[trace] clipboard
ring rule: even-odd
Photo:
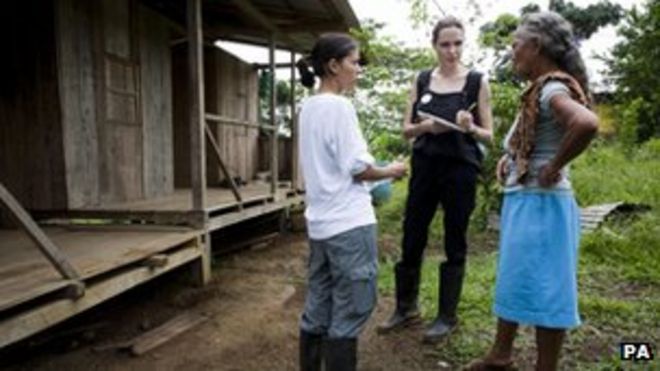
[[[418,110],[417,113],[420,117],[426,118],[430,119],[434,121],[434,124],[439,124],[457,131],[464,133],[467,131],[457,124],[440,117],[437,116],[424,111]]]

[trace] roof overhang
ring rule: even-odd
[[[359,28],[359,22],[347,0],[202,0],[202,9],[204,38],[209,41],[220,39],[240,42],[257,45],[268,45],[272,37],[278,48],[302,52],[309,51],[320,34],[333,31],[346,32],[352,28]],[[178,0],[142,0],[142,2],[161,13],[184,29],[186,16],[186,2]]]

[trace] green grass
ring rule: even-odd
[[[579,302],[583,325],[568,334],[561,360],[561,369],[591,370],[660,369],[657,351],[660,344],[660,140],[653,140],[633,149],[623,149],[617,145],[599,143],[588,150],[573,166],[572,178],[578,202],[583,206],[618,201],[640,203],[650,206],[652,210],[631,216],[609,220],[597,231],[583,235],[580,248],[579,281]],[[491,310],[494,286],[497,252],[490,249],[476,249],[473,242],[468,263],[468,271],[461,303],[459,307],[461,322],[459,331],[432,350],[439,358],[454,364],[462,364],[485,353],[493,340],[495,328],[495,319]],[[437,214],[432,227],[431,245],[423,266],[420,301],[424,318],[430,320],[435,316],[438,289],[437,270],[442,257],[437,246],[441,240],[441,213]],[[392,200],[378,209],[381,236],[399,242],[406,191],[406,182],[400,182],[394,188]],[[656,360],[654,364],[634,367],[619,360],[618,343],[625,340],[648,341],[655,344]],[[534,334],[531,329],[522,329],[516,343],[517,359],[527,368],[535,356]],[[394,287],[393,267],[396,256],[391,254],[384,257],[379,278],[379,287],[382,294],[393,295]],[[498,236],[471,228],[470,241],[495,240]]]

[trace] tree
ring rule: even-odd
[[[629,110],[634,108],[636,112],[630,112],[626,114],[637,118],[637,141],[643,141],[660,134],[660,76],[657,65],[660,54],[660,0],[648,0],[640,11],[634,6],[625,16],[625,21],[617,33],[624,39],[614,46],[611,59],[607,60],[612,80],[618,87],[617,94],[623,110]],[[631,102],[638,102],[635,104],[628,104]]]
[[[603,0],[583,8],[577,6],[572,3],[561,0],[551,0],[549,9],[560,14],[572,23],[575,36],[578,43],[589,38],[600,28],[612,24],[618,23],[623,15],[623,9],[618,4],[613,4],[608,0]],[[509,14],[502,14],[494,20],[483,25],[480,29],[479,42],[481,46],[493,50],[495,56],[494,73],[496,81],[514,81],[511,67],[508,62],[510,58],[508,47],[511,43],[512,34],[519,22],[519,17]],[[537,4],[529,4],[520,9],[520,16],[541,10]]]
[[[361,30],[353,30],[353,35],[360,43],[362,56],[368,63],[365,67],[360,79],[358,93],[356,97],[356,107],[365,138],[370,144],[371,149],[377,158],[383,160],[390,159],[409,152],[409,147],[402,137],[401,132],[401,125],[410,86],[416,72],[422,69],[431,67],[435,62],[434,56],[430,48],[409,48],[395,42],[390,38],[382,36],[379,32],[383,26],[371,20],[363,20]]]
[[[549,9],[560,14],[574,25],[574,34],[578,40],[584,40],[588,39],[601,27],[611,24],[617,24],[623,15],[623,10],[621,6],[617,4],[612,4],[609,0],[601,1],[583,8],[578,7],[572,3],[561,0],[550,0]]]

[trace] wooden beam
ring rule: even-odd
[[[68,261],[59,249],[38,226],[31,217],[7,189],[0,182],[0,200],[6,209],[9,210],[10,214],[18,223],[56,269],[65,279],[79,281],[81,276]]]
[[[278,137],[276,115],[276,83],[275,54],[275,43],[273,38],[271,36],[269,48],[269,62],[271,67],[270,102],[270,125],[275,128],[271,134],[271,161],[270,165],[271,169],[271,193],[274,197],[277,195],[278,183]]]
[[[296,107],[296,81],[295,52],[291,50],[290,55],[291,60],[290,83],[291,94],[290,99],[291,123],[291,147],[292,151],[291,156],[291,184],[293,189],[297,191],[298,185],[298,133]]]
[[[104,219],[116,221],[121,220],[125,221],[138,220],[147,221],[159,224],[172,225],[187,225],[193,227],[202,224],[207,217],[206,210],[183,210],[179,211],[169,210],[150,211],[146,210],[109,210],[105,209],[89,210],[76,209],[74,210],[59,210],[35,211],[34,214],[37,219],[51,219],[55,218],[68,219]],[[230,205],[231,209],[236,205]]]
[[[283,198],[279,201],[263,203],[263,204],[243,209],[242,211],[218,216],[213,216],[209,221],[209,232],[219,229],[253,218],[269,213],[284,209],[289,207],[303,203],[304,199],[302,196],[293,196],[295,197]]]
[[[257,63],[253,63],[252,66],[256,69],[270,69],[271,65],[268,63],[261,63],[263,64]],[[295,67],[295,65],[288,62],[284,63],[277,63],[275,64],[275,68],[286,68]]]
[[[204,91],[202,16],[201,0],[187,0],[187,23],[189,43],[189,79],[190,93],[189,110],[191,150],[191,176],[192,198],[192,209],[198,211],[204,209],[206,198],[206,156],[205,152]],[[203,228],[204,224],[195,227]]]
[[[143,334],[132,340],[131,353],[136,356],[141,355],[161,345],[175,337],[195,327],[209,318],[194,312],[186,312],[173,318],[161,325]]]
[[[205,116],[206,120],[215,123],[231,125],[248,127],[258,129],[266,129],[273,130],[274,127],[270,125],[265,125],[238,119],[220,115],[212,114],[207,113]]]
[[[208,139],[211,144],[214,151],[212,152],[217,156],[215,156],[220,168],[224,175],[227,179],[230,185],[233,194],[239,204],[243,201],[237,186],[233,178],[226,167],[221,155],[221,151],[219,146],[217,142],[214,137],[213,133],[207,125],[205,125],[206,134]]]
[[[275,37],[288,43],[293,48],[297,43],[286,34],[279,29],[272,21],[248,0],[231,0],[234,5],[244,14],[259,26],[271,32],[271,40]]]

